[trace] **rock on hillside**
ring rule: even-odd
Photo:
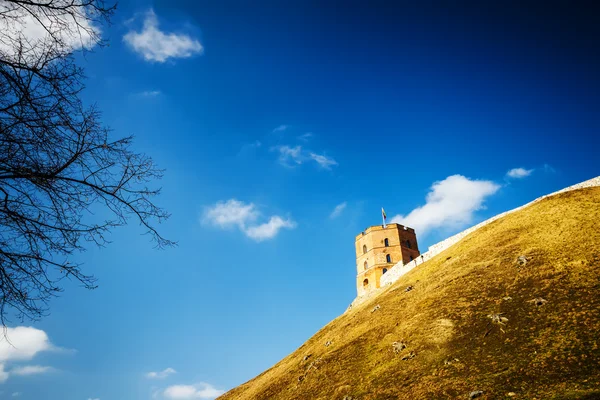
[[[354,400],[475,398],[480,399],[600,399],[600,188],[586,188],[549,197],[526,208],[501,218],[469,235],[459,243],[414,269],[376,297],[344,314],[324,327],[296,351],[262,374],[225,394],[218,399],[293,399]]]

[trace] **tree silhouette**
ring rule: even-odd
[[[160,189],[146,187],[149,183],[162,177],[162,173],[148,156],[131,150],[132,137],[112,139],[95,106],[85,107],[80,99],[84,78],[83,69],[75,63],[73,52],[104,44],[99,37],[99,27],[109,22],[115,8],[97,0],[0,0],[0,321],[5,324],[7,316],[15,314],[19,319],[38,319],[47,314],[49,299],[61,291],[60,281],[66,278],[75,279],[88,288],[95,288],[95,279],[81,271],[80,265],[68,261],[75,252],[83,250],[86,243],[91,242],[101,246],[107,242],[106,235],[112,228],[126,224],[131,217],[138,221],[159,248],[174,244],[159,234],[154,225],[169,217],[167,213],[152,202]]]

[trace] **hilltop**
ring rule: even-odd
[[[262,399],[359,400],[469,398],[471,393],[479,399],[600,399],[600,188],[594,187],[557,194],[498,219],[470,234],[455,245],[415,268],[375,297],[353,308],[324,327],[297,350],[257,377],[221,396],[220,400]]]

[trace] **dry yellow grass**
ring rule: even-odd
[[[262,374],[222,396],[219,400],[264,399],[342,400],[346,396],[360,400],[469,398],[470,391],[484,391],[480,399],[600,399],[600,188],[589,188],[553,196],[483,227],[443,253],[413,270],[376,298],[338,317],[318,332],[296,351]],[[395,355],[392,342],[405,342],[407,347]],[[517,257],[522,255],[531,258],[526,265],[518,266]],[[492,314],[502,314],[502,323],[492,322]],[[546,302],[538,306],[534,300],[542,297]],[[416,355],[412,359],[402,360],[412,352]],[[415,288],[406,292],[409,284]]]

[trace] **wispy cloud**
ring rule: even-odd
[[[212,400],[224,393],[224,391],[220,390],[209,384],[201,381],[200,383],[192,385],[175,385],[167,387],[163,392],[163,396],[168,399],[175,400],[202,399],[205,400]]]
[[[542,168],[544,172],[549,173],[555,173],[556,171],[552,166],[548,164],[544,164]]]
[[[344,203],[339,204],[334,208],[329,217],[330,219],[334,219],[340,216],[346,208],[347,206],[347,202],[342,202]]]
[[[272,130],[273,133],[282,132],[288,129],[289,127],[289,125],[280,125]]]
[[[247,156],[252,154],[256,152],[258,149],[262,147],[263,143],[258,140],[253,141],[255,142],[247,143],[243,144],[237,154],[237,156]]]
[[[134,51],[142,56],[147,61],[152,61],[161,63],[173,58],[187,58],[203,52],[203,47],[198,40],[186,34],[167,33],[160,30],[157,16],[151,8],[145,15],[143,26],[141,31],[130,31],[124,35],[123,39],[128,46]]]
[[[281,165],[288,167],[292,167],[303,164],[308,161],[314,161],[322,168],[330,170],[332,166],[339,165],[333,158],[320,154],[315,153],[311,151],[304,150],[302,146],[298,145],[293,147],[286,145],[279,145],[271,148],[272,151],[276,151],[280,154],[278,160]]]
[[[249,147],[254,148],[258,148],[262,146],[262,143],[258,140],[256,140],[252,143],[248,144]]]
[[[322,168],[330,170],[332,166],[335,166],[339,164],[332,158],[328,157],[324,155],[320,155],[315,153],[310,153],[310,158],[318,163]]]
[[[25,366],[13,368],[10,372],[10,374],[21,376],[33,375],[37,374],[41,374],[55,371],[55,369],[51,367],[47,366],[33,365]]]
[[[210,207],[206,207],[202,218],[202,222],[222,229],[227,229],[234,228],[238,229],[248,237],[258,242],[274,238],[279,233],[281,229],[292,229],[296,227],[296,223],[292,220],[283,218],[277,215],[270,216],[267,222],[261,224],[256,222],[262,215],[253,203],[247,203],[234,199],[230,199],[226,201],[220,201]]]
[[[520,168],[514,168],[510,170],[506,173],[507,178],[517,179],[521,179],[530,176],[534,170],[535,169],[528,169],[522,168],[518,167]]]
[[[300,146],[291,147],[286,145],[282,145],[271,148],[279,153],[279,163],[287,167],[290,167],[301,164],[306,160],[305,156],[302,151],[302,147]]]
[[[426,198],[426,204],[413,210],[405,216],[401,215],[394,216],[391,221],[403,224],[415,229],[419,235],[423,235],[434,229],[456,229],[464,226],[472,222],[475,212],[483,208],[485,199],[497,192],[501,187],[494,182],[485,180],[472,180],[461,175],[452,175],[441,181],[433,183]]]
[[[149,372],[144,375],[149,379],[163,379],[177,372],[175,369],[169,367],[169,368],[164,369],[163,371],[153,372]]]
[[[297,139],[301,140],[305,142],[310,141],[308,140],[314,136],[313,133],[309,132],[308,132],[303,134],[297,137],[299,138]]]

